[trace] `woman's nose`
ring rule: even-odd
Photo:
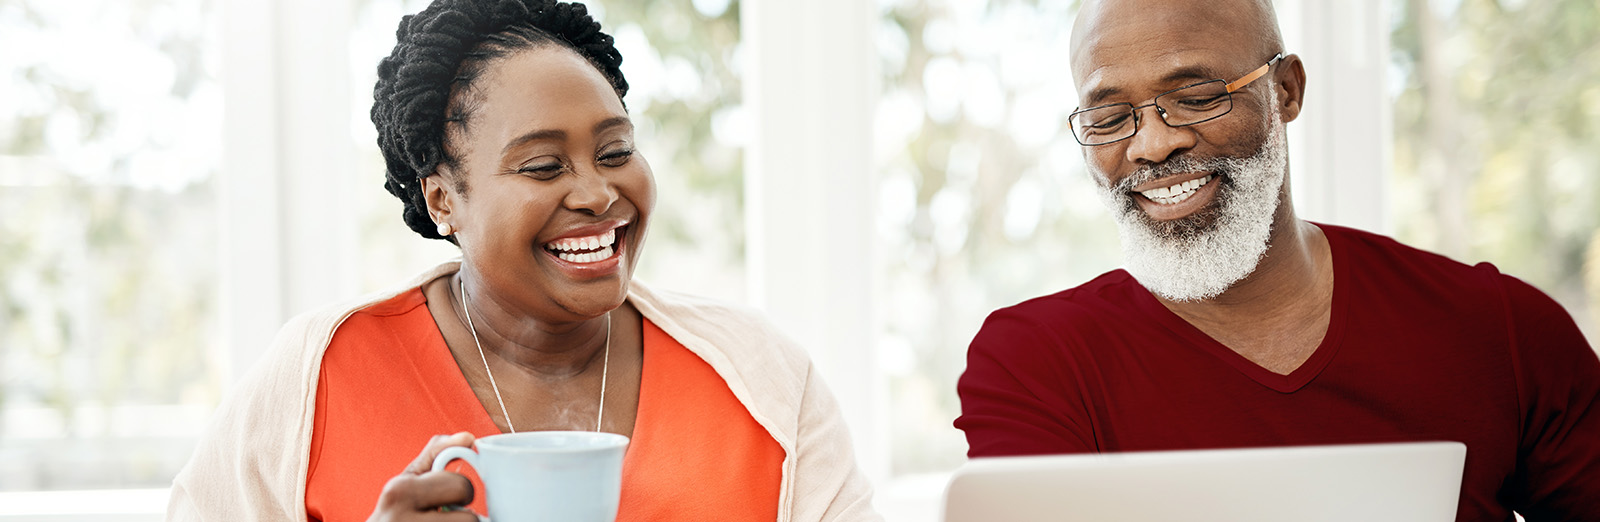
[[[604,214],[619,197],[616,187],[600,170],[591,165],[577,168],[569,179],[571,188],[564,201],[566,207],[595,215]]]

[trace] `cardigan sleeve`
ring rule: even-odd
[[[882,520],[872,506],[870,485],[856,464],[851,438],[837,402],[817,372],[805,349],[797,345],[754,309],[671,292],[655,292],[635,281],[630,294],[634,305],[653,322],[713,367],[724,379],[732,391],[787,452],[784,467],[784,481],[779,520],[785,522],[872,522]]]
[[[849,432],[835,398],[812,366],[807,367],[804,393],[800,407],[795,448],[797,458],[794,479],[795,506],[791,521],[841,522],[876,521],[882,520],[873,507],[871,486],[856,464]]]
[[[268,353],[240,380],[215,413],[189,461],[174,479],[165,519],[171,522],[212,521],[276,522],[306,522],[307,516],[303,501],[304,475],[309,454],[307,443],[309,422],[315,387],[315,364],[308,364],[313,356],[320,362],[320,350],[313,350],[317,328],[308,325],[329,321],[306,316],[294,318],[279,333]]]
[[[240,380],[218,408],[192,456],[174,480],[166,515],[168,521],[306,522],[305,495],[317,382],[322,356],[338,325],[353,312],[459,270],[459,259],[440,264],[405,283],[340,304],[334,304],[291,318],[279,332],[262,359]]]

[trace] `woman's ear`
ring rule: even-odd
[[[440,236],[450,236],[454,230],[445,231],[445,227],[455,228],[454,223],[450,220],[454,202],[454,190],[451,183],[446,179],[448,175],[437,170],[433,175],[423,177],[419,181],[428,213],[433,222],[440,226]]]

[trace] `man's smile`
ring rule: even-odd
[[[1221,184],[1218,175],[1211,173],[1196,173],[1167,177],[1135,187],[1130,196],[1134,198],[1142,211],[1151,219],[1157,221],[1168,221],[1187,217],[1203,209],[1214,200]]]

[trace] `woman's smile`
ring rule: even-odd
[[[610,221],[568,230],[556,239],[543,243],[541,249],[544,255],[549,258],[558,269],[575,279],[589,279],[616,274],[622,265],[623,253],[626,244],[627,221]]]

